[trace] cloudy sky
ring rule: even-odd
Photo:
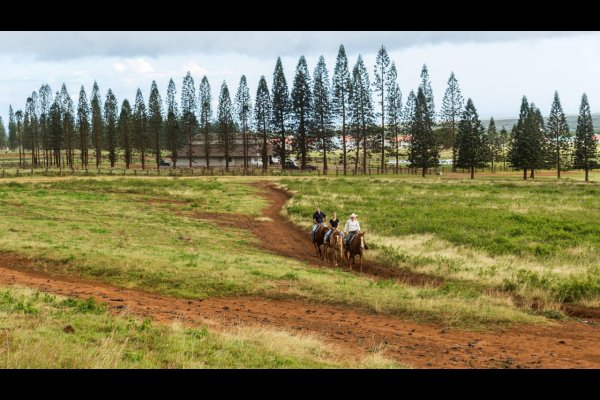
[[[465,98],[472,97],[481,117],[512,117],[518,114],[521,96],[525,95],[539,107],[546,116],[549,110],[554,90],[558,90],[566,114],[577,114],[582,92],[587,92],[593,112],[600,112],[600,32],[0,32],[0,115],[7,124],[9,103],[16,110],[24,107],[26,98],[44,83],[48,83],[55,92],[65,83],[76,104],[81,85],[90,94],[93,81],[97,81],[104,96],[110,87],[120,103],[126,98],[133,102],[138,86],[142,90],[146,102],[152,80],[156,80],[164,101],[168,80],[173,77],[179,92],[183,77],[187,71],[191,72],[197,87],[205,74],[210,80],[215,102],[222,82],[226,80],[231,92],[235,93],[241,75],[246,74],[253,98],[260,75],[265,75],[270,89],[276,57],[281,56],[288,82],[291,86],[298,56],[305,55],[310,70],[314,69],[319,56],[324,55],[331,76],[339,45],[344,43],[351,67],[361,53],[372,76],[376,50],[383,44],[396,64],[404,102],[409,91],[418,87],[422,64],[428,65],[437,111],[439,109],[449,75],[454,70]]]

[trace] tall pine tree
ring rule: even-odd
[[[60,100],[60,93],[56,92],[54,100],[49,112],[50,132],[50,141],[52,152],[53,164],[62,169],[61,158],[61,150],[63,146],[63,139],[62,116]]]
[[[162,101],[155,81],[153,81],[151,87],[148,106],[148,122],[153,148],[155,155],[156,167],[158,171],[160,168],[162,137],[162,126],[163,122],[162,109]]]
[[[87,169],[88,165],[88,152],[90,137],[90,111],[86,94],[83,84],[80,89],[77,113],[77,126],[79,135],[80,147],[80,156],[82,167]]]
[[[118,113],[117,106],[118,108],[117,100],[111,89],[109,89],[106,98],[104,106],[104,116],[106,131],[106,143],[109,154],[110,167],[113,168],[117,160],[117,125]]]
[[[145,104],[141,90],[138,87],[136,94],[134,109],[133,123],[134,129],[134,146],[140,155],[142,170],[145,170],[145,156],[148,145],[147,128],[147,113]]]
[[[489,149],[484,128],[480,121],[474,105],[470,97],[467,101],[462,117],[458,125],[457,156],[457,167],[466,168],[470,170],[471,179],[474,179],[475,168],[484,167],[489,158]]]
[[[407,98],[407,101],[403,111],[403,132],[408,135],[412,135],[412,123],[414,119],[415,115],[416,101],[416,96],[413,90],[411,90]],[[408,160],[411,165],[414,164],[413,150],[413,146],[410,144],[408,151]]]
[[[181,117],[182,125],[188,148],[189,168],[192,169],[193,158],[194,154],[193,149],[193,144],[197,122],[196,116],[196,107],[197,109],[195,90],[195,84],[190,72],[188,71],[183,81],[181,99],[182,116]]]
[[[250,168],[249,167],[250,131],[250,120],[252,113],[252,103],[248,86],[247,85],[246,76],[242,75],[235,98],[235,111],[237,118],[238,124],[241,130],[242,136],[243,158],[243,163],[244,169]]]
[[[332,135],[333,121],[331,98],[331,92],[329,82],[329,77],[324,57],[320,56],[319,60],[313,74],[313,113],[312,120],[315,128],[318,134],[318,139],[316,148],[322,152],[323,158],[323,171],[325,175],[328,170],[327,152],[333,149]]]
[[[453,172],[456,171],[456,162],[457,152],[456,135],[458,122],[461,117],[461,113],[463,109],[464,102],[459,86],[453,71],[448,80],[448,86],[444,95],[441,113],[441,120],[443,129],[449,132],[452,139],[452,168]]]
[[[367,152],[369,136],[369,128],[373,121],[373,107],[368,73],[365,66],[361,55],[359,55],[356,63],[353,69],[351,99],[351,112],[353,124],[355,127],[355,139],[356,149],[355,172],[357,172],[360,155],[360,145],[362,142],[363,148],[362,160],[363,174],[367,174]]]
[[[11,150],[15,150],[17,141],[16,135],[16,124],[15,115],[13,110],[12,105],[9,105],[9,109],[8,140],[8,146]]]
[[[296,135],[295,146],[300,157],[301,163],[301,169],[305,169],[307,164],[307,156],[309,149],[309,133],[311,122],[310,118],[312,113],[313,102],[312,95],[310,88],[311,84],[307,65],[304,56],[301,56],[296,67],[296,72],[291,93],[294,128]]]
[[[431,118],[431,114],[429,110],[429,102],[424,92],[422,87],[419,87],[416,98],[413,118],[410,124],[411,132],[410,152],[411,156],[411,167],[416,168],[421,168],[423,178],[428,168],[437,166],[439,161],[439,149],[437,145],[435,136],[432,129],[433,125]]]
[[[167,91],[167,109],[166,132],[167,146],[171,155],[172,167],[176,168],[178,156],[178,148],[182,140],[180,136],[178,108],[176,100],[176,87],[173,79],[170,79]]]
[[[351,106],[350,101],[351,86],[352,78],[349,71],[347,59],[344,46],[340,45],[336,61],[333,78],[332,87],[333,91],[332,104],[334,112],[338,119],[341,119],[342,127],[342,156],[344,175],[347,175],[347,118]]]
[[[95,152],[96,164],[97,169],[101,163],[101,154],[104,140],[103,139],[103,134],[104,130],[101,106],[101,99],[99,89],[97,83],[94,81],[91,100],[91,120],[92,140]]]
[[[217,140],[220,148],[224,154],[226,165],[226,170],[229,170],[230,157],[234,147],[234,137],[235,125],[233,115],[233,108],[228,88],[226,83],[224,80],[220,92],[218,104],[218,129]]]
[[[530,141],[525,128],[530,109],[527,98],[523,95],[519,116],[517,123],[512,129],[511,136],[509,154],[510,163],[514,169],[523,169],[523,179],[527,180],[527,170],[530,165],[530,159],[529,155],[531,146]]]
[[[210,147],[213,140],[211,133],[212,107],[212,101],[211,88],[208,80],[206,76],[204,76],[201,82],[199,89],[200,126],[201,134],[204,150],[204,155],[206,163],[206,167],[210,168]]]
[[[277,148],[282,169],[285,169],[287,131],[289,115],[291,107],[291,103],[287,83],[283,69],[282,63],[280,57],[278,57],[273,75],[272,96],[272,125],[279,136],[279,139],[277,143]]]
[[[590,107],[585,92],[582,96],[575,137],[574,166],[576,168],[585,170],[585,182],[589,181],[588,173],[589,169],[596,167],[597,163],[596,159],[597,155],[597,141],[594,134],[594,130],[591,116]]]
[[[398,173],[400,150],[400,143],[399,136],[402,120],[402,110],[403,106],[402,101],[402,94],[399,86],[397,82],[397,70],[394,62],[392,62],[390,69],[389,89],[386,98],[387,122],[391,135],[393,148],[391,149],[391,153],[395,158],[395,173]]]
[[[39,90],[39,102],[40,124],[40,136],[41,144],[44,150],[44,158],[46,167],[52,164],[52,158],[50,155],[51,147],[49,114],[52,103],[52,90],[48,84],[43,84]]]
[[[257,130],[260,132],[261,138],[261,146],[262,166],[264,171],[266,171],[269,163],[268,156],[268,137],[270,129],[271,107],[272,109],[271,99],[266,80],[264,76],[261,76],[258,86],[255,102],[255,122]]]
[[[74,168],[74,156],[76,144],[75,143],[75,126],[74,105],[65,85],[64,82],[61,89],[61,103],[63,123],[63,137],[66,153],[66,165],[72,169]]]
[[[7,147],[8,141],[8,139],[6,133],[6,129],[4,125],[4,123],[1,116],[0,117],[0,148],[4,148]]]
[[[129,169],[132,162],[132,110],[129,102],[126,98],[122,104],[118,122],[119,142],[120,147],[124,153],[124,158],[125,164],[127,169]]]
[[[489,123],[487,131],[487,138],[489,149],[488,151],[489,155],[489,160],[491,161],[491,165],[492,171],[495,171],[495,163],[501,160],[502,154],[502,137],[498,132],[496,126],[495,121],[493,117],[491,117]]]
[[[567,123],[560,101],[559,96],[557,91],[555,91],[554,98],[551,108],[550,114],[547,121],[547,135],[551,148],[548,154],[550,164],[556,167],[557,171],[557,178],[560,179],[561,175],[561,170],[565,165],[565,160],[568,159],[568,154],[571,146],[572,136]]]
[[[424,64],[422,68],[421,75],[420,74],[421,80],[420,88],[422,89],[427,102],[427,109],[429,118],[432,124],[435,125],[435,111],[434,98],[430,80],[427,66]]]
[[[378,95],[380,108],[381,124],[381,133],[380,137],[381,157],[380,164],[382,174],[385,170],[385,123],[386,95],[391,84],[390,73],[390,60],[386,48],[382,45],[377,54],[375,66],[375,79],[374,83],[375,91]]]

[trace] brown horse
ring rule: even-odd
[[[323,225],[319,225],[314,235],[313,243],[315,247],[317,254],[317,255],[320,259],[324,259],[324,254],[322,250],[321,251],[321,247],[324,243],[324,236],[328,229]]]
[[[362,273],[362,263],[364,255],[365,247],[365,243],[364,238],[365,232],[357,232],[351,240],[348,246],[344,248],[344,256],[347,262],[349,269],[352,270],[352,266],[350,264],[350,257],[352,260],[352,265],[356,266],[355,265],[355,256],[359,255],[360,261],[360,270]]]
[[[327,258],[330,263],[333,262],[333,265],[337,268],[339,259],[341,263],[343,255],[343,239],[341,234],[339,230],[335,229],[329,237],[329,243],[325,243],[325,250]]]

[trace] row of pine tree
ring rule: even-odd
[[[103,99],[96,81],[89,99],[82,85],[76,109],[64,83],[55,96],[47,83],[27,98],[24,110],[9,109],[8,138],[0,118],[0,145],[19,150],[20,164],[25,162],[25,150],[29,154],[31,166],[73,168],[75,164],[100,166],[105,155],[112,168],[120,157],[128,169],[137,156],[144,170],[149,156],[153,157],[158,169],[162,152],[168,152],[176,168],[179,149],[187,144],[190,168],[193,155],[205,157],[206,166],[210,168],[210,153],[215,144],[223,151],[227,163],[236,143],[242,143],[245,167],[249,166],[250,147],[258,145],[262,150],[263,169],[268,166],[267,145],[272,141],[283,168],[290,156],[285,144],[292,137],[292,154],[297,156],[303,169],[307,166],[309,151],[318,150],[322,156],[324,172],[328,169],[328,153],[341,146],[344,175],[350,170],[366,172],[371,158],[378,158],[381,171],[385,171],[387,158],[394,159],[397,172],[400,157],[407,156],[410,166],[425,172],[438,166],[442,148],[452,148],[452,168],[469,169],[473,178],[476,169],[503,162],[523,171],[523,178],[533,177],[537,168],[556,168],[559,179],[561,170],[572,168],[584,168],[587,181],[589,169],[596,167],[596,144],[587,96],[583,94],[576,134],[571,135],[556,92],[550,115],[545,123],[538,108],[523,98],[518,122],[509,134],[504,127],[499,133],[492,118],[487,129],[483,127],[472,100],[464,101],[454,72],[450,76],[440,112],[436,115],[433,94],[427,68],[423,66],[418,92],[410,91],[404,104],[395,66],[383,45],[377,53],[373,83],[360,54],[351,71],[343,44],[339,49],[331,81],[324,58],[320,58],[311,76],[304,55],[299,58],[290,92],[280,57],[276,62],[271,91],[264,76],[260,78],[254,102],[243,75],[233,100],[225,81],[221,85],[215,119],[213,115],[211,87],[206,76],[202,78],[197,95],[194,80],[189,71],[183,80],[179,105],[175,83],[170,79],[164,106],[155,81],[152,83],[147,106],[139,88],[133,105],[125,98],[120,106],[111,88]],[[202,154],[192,154],[192,143],[202,142]]]

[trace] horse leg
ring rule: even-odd
[[[363,267],[362,262],[363,258],[362,251],[359,255],[360,269],[361,273],[363,271]]]

